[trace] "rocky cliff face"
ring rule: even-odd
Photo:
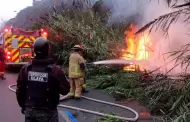
[[[19,12],[16,17],[9,20],[6,24],[8,25],[12,25],[14,27],[23,28],[21,29],[26,29],[32,25],[35,22],[40,20],[40,16],[44,16],[45,14],[49,14],[53,13],[53,7],[54,5],[53,0],[43,0],[39,2],[37,3],[39,4],[34,4],[33,6],[27,7]],[[57,12],[61,12],[65,10],[66,9],[68,9],[76,7],[83,9],[84,7],[84,2],[81,1],[83,0],[56,0],[56,2],[55,7]],[[93,8],[96,8],[96,12],[102,13],[100,12],[105,11],[102,7],[103,3],[101,2],[98,4],[95,4],[97,5]],[[93,4],[99,0],[92,0],[91,1],[92,5]],[[108,0],[107,0],[105,1],[110,1]]]
[[[29,7],[27,7],[20,11],[15,18],[9,20],[6,24],[21,28],[26,29],[30,26],[37,20],[38,20],[40,16],[51,11],[52,11],[52,7],[53,5],[52,0],[42,0],[41,2],[37,2],[39,3]]]

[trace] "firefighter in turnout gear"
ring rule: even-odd
[[[45,39],[41,37],[36,39],[34,43],[34,51],[36,55],[32,61],[32,63],[21,68],[17,81],[17,85],[16,94],[18,103],[21,108],[21,112],[26,115],[25,116],[25,122],[58,122],[58,115],[57,106],[59,103],[60,95],[58,94],[66,95],[69,93],[70,87],[69,83],[66,78],[61,68],[54,64],[54,62],[50,57],[49,59],[50,46],[48,40]]]
[[[5,79],[4,75],[5,71],[5,61],[6,59],[4,49],[2,44],[0,44],[0,77],[3,81]]]
[[[75,45],[73,48],[74,52],[72,53],[71,54],[69,58],[69,80],[71,88],[70,89],[70,96],[71,98],[80,99],[81,95],[82,95],[83,87],[84,86],[85,86],[84,82],[86,66],[85,65],[86,62],[82,55],[83,55],[84,50],[84,46],[79,45]]]

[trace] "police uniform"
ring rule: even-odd
[[[70,88],[71,86],[70,91],[70,96],[73,97],[73,96],[77,98],[80,98],[82,94],[82,89],[84,82],[84,71],[81,70],[80,65],[80,64],[84,63],[82,64],[85,64],[85,60],[84,59],[79,53],[75,52],[71,54],[69,60],[69,76]]]
[[[38,53],[34,59],[33,59],[31,64],[23,67],[20,71],[17,81],[17,85],[16,94],[18,103],[22,110],[22,111],[25,115],[25,122],[58,122],[58,117],[57,106],[59,103],[59,98],[60,98],[59,94],[65,95],[69,93],[70,86],[62,70],[58,66],[54,65],[54,61],[51,58],[43,57],[43,54],[38,57]]]

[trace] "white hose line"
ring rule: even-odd
[[[101,116],[106,117],[110,117],[118,119],[120,119],[128,121],[132,121],[134,122],[138,120],[139,116],[139,114],[134,110],[128,107],[121,105],[113,103],[100,100],[88,97],[82,96],[82,98],[92,101],[105,104],[113,106],[119,107],[123,109],[125,109],[134,113],[135,115],[135,117],[133,118],[122,117],[108,114],[103,113],[89,110],[88,109],[84,109],[71,106],[63,105],[64,104],[59,104],[58,107],[61,107],[75,110],[88,113]],[[16,92],[16,90],[11,87],[17,86],[15,85],[17,84],[13,84],[9,86],[9,90],[13,92]],[[68,99],[69,95],[64,95],[66,96],[63,96],[59,99],[62,100]]]

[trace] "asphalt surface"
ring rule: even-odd
[[[17,69],[13,71],[15,72],[7,72],[6,75],[6,80],[0,80],[0,122],[24,122],[24,115],[22,115],[20,111],[21,111],[17,103],[15,93],[12,92],[8,90],[8,86],[16,83],[16,81],[18,74],[18,69]],[[61,104],[87,109],[100,112],[111,113],[115,113],[121,116],[128,117],[134,117],[134,114],[128,111],[118,108],[103,104],[93,102],[88,100],[83,99],[80,101],[72,100],[62,101]],[[94,115],[77,111],[73,110],[69,110],[70,112],[75,114],[78,121],[79,122],[96,122],[97,118],[101,118],[98,116]],[[90,90],[90,92],[84,95],[90,97],[97,99],[103,100],[105,101],[114,102],[114,99],[110,96],[103,92],[98,90]],[[67,110],[69,109],[59,108],[58,109],[60,113],[59,116],[60,122],[65,122],[61,113],[62,112],[65,110]],[[153,120],[140,120],[137,122],[153,122]],[[139,108],[136,106],[128,106],[131,107],[139,112],[140,112]],[[162,122],[160,121],[154,121],[157,122]]]

